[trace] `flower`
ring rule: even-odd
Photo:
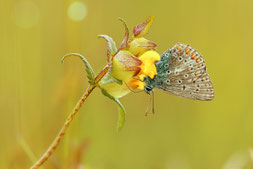
[[[125,30],[125,35],[123,40],[118,50],[115,43],[112,38],[106,35],[101,35],[98,37],[104,38],[107,42],[108,46],[107,51],[107,64],[99,74],[96,77],[92,68],[88,62],[85,57],[80,54],[76,53],[70,53],[63,56],[62,61],[64,63],[65,58],[71,56],[77,56],[81,58],[85,65],[88,79],[89,79],[89,86],[85,93],[82,96],[67,119],[62,128],[47,151],[44,154],[31,168],[36,169],[42,165],[50,156],[54,151],[62,139],[66,131],[70,124],[82,105],[90,94],[96,87],[100,87],[103,94],[109,98],[117,103],[119,107],[119,117],[117,127],[118,132],[124,125],[126,112],[125,109],[121,103],[118,98],[126,95],[132,90],[144,90],[145,85],[144,78],[148,76],[152,80],[157,73],[155,62],[156,61],[160,60],[160,55],[155,51],[157,46],[155,43],[144,38],[143,36],[146,35],[154,19],[154,16],[152,16],[142,23],[135,26],[133,30],[133,36],[129,41],[129,31],[127,26],[124,20],[120,18],[120,21],[124,24]]]
[[[160,60],[160,55],[156,51],[157,45],[153,42],[143,37],[143,36],[147,34],[150,27],[154,20],[154,16],[152,16],[142,23],[135,26],[133,30],[133,36],[129,41],[129,33],[128,28],[124,20],[120,19],[123,23],[125,27],[125,35],[123,40],[119,48],[117,49],[114,41],[109,36],[105,35],[101,35],[99,36],[107,40],[108,48],[107,53],[110,69],[107,74],[99,83],[100,87],[107,91],[110,95],[116,98],[119,98],[124,96],[133,90],[144,90],[145,84],[143,80],[145,76],[149,76],[152,80],[157,73],[155,62],[156,61]]]

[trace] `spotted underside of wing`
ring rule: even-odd
[[[162,55],[160,61],[156,63],[158,71],[158,74],[156,78],[157,83],[154,87],[162,90],[168,93],[187,98],[198,100],[212,100],[214,97],[214,91],[212,83],[209,76],[206,71],[206,65],[204,60],[202,56],[194,49],[190,46],[185,44],[178,43]]]

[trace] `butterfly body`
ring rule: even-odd
[[[161,57],[160,61],[156,62],[157,74],[153,79],[147,77],[143,80],[146,83],[145,90],[148,93],[155,88],[159,89],[171,94],[179,96],[196,100],[212,100],[214,97],[214,90],[210,79],[206,71],[206,66],[203,57],[194,49],[188,45],[179,43],[174,46],[164,53]]]

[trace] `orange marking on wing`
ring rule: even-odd
[[[198,74],[198,72],[195,72],[195,76],[199,75]]]
[[[196,59],[196,55],[193,53],[191,57],[191,58],[195,60]]]
[[[199,63],[200,61],[200,59],[197,59],[196,62]]]
[[[198,67],[200,68],[202,65],[203,64],[199,64]]]
[[[177,48],[180,52],[181,50],[181,48],[178,44]]]
[[[190,51],[187,47],[185,50],[186,54],[189,54],[190,52]]]

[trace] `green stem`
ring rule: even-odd
[[[87,98],[95,88],[100,80],[101,80],[108,71],[109,67],[107,65],[96,77],[94,81],[95,83],[94,85],[90,85],[86,91],[79,100],[73,110],[68,117],[60,131],[50,146],[47,150],[42,156],[31,168],[32,169],[36,169],[43,165],[46,160],[50,157],[57,147],[65,134],[67,129],[74,118],[74,117],[78,112],[82,105],[85,101]]]

